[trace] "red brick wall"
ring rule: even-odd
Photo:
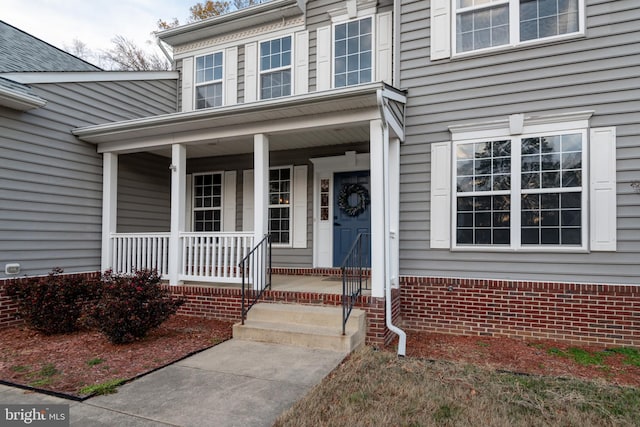
[[[537,339],[549,339],[573,342],[640,346],[640,286],[526,282],[415,277],[402,277],[401,282],[401,305],[403,325],[407,329],[466,335],[507,336]]]
[[[11,300],[11,298],[6,295],[5,290],[6,284],[13,283],[25,280],[30,278],[24,277],[8,279],[0,279],[0,329],[11,326],[23,324],[23,320],[18,317],[17,313],[18,305]],[[90,272],[88,273],[81,273],[65,274],[64,276],[72,278],[81,277],[93,278],[99,276],[101,272]]]

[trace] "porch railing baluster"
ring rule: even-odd
[[[356,238],[343,262],[341,267],[343,288],[342,303],[342,310],[343,314],[342,321],[342,332],[344,336],[346,332],[346,325],[351,312],[363,290],[368,288],[368,276],[365,272],[365,265],[369,265],[370,251],[370,234],[366,233],[360,233]]]
[[[242,279],[241,321],[243,325],[247,314],[250,309],[260,298],[266,289],[271,289],[271,235],[266,235],[242,260],[238,265]]]

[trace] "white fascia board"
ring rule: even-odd
[[[46,106],[47,101],[37,96],[23,93],[6,88],[0,87],[0,105],[6,106],[6,107],[21,111],[25,111]]]
[[[300,105],[333,100],[337,100],[365,95],[372,95],[372,106],[377,106],[377,93],[382,86],[381,82],[366,85],[336,89],[319,92],[314,92],[286,97],[234,105],[223,107],[160,115],[112,123],[108,123],[73,129],[71,133],[81,138],[90,138],[111,133],[146,129],[197,120],[208,120],[235,114],[245,114],[261,112],[276,108],[294,108]]]
[[[256,26],[263,23],[287,17],[303,14],[306,8],[299,7],[302,2],[294,0],[272,0],[229,13],[173,28],[155,33],[156,37],[168,44],[174,46],[216,36],[222,34]]]
[[[69,83],[92,82],[115,81],[131,81],[154,80],[177,80],[180,74],[176,71],[86,71],[84,72],[30,72],[0,73],[0,76],[22,84]]]

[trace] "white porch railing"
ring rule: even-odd
[[[169,239],[170,233],[116,233],[111,235],[112,241],[112,251],[111,265],[114,273],[127,274],[143,269],[156,270],[160,276],[165,276],[168,274],[169,248]]]
[[[253,233],[208,233],[195,232],[191,233],[181,233],[183,263],[180,275],[181,280],[242,283],[242,271],[238,268],[238,264],[252,250],[254,238]]]

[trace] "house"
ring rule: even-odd
[[[71,130],[78,127],[159,114],[175,111],[178,72],[150,73],[106,72],[50,45],[0,20],[0,146],[0,282],[9,277],[43,275],[55,267],[61,267],[68,273],[97,272],[100,266],[102,182],[102,156],[90,145],[72,136]],[[121,165],[123,185],[120,198],[140,198],[126,183],[136,182],[137,168],[146,161],[142,157],[136,167]],[[5,299],[0,295],[0,324],[14,320],[12,310]],[[160,206],[169,200],[156,202]]]
[[[102,158],[102,220],[96,268],[126,272],[136,268],[157,268],[176,293],[188,297],[185,313],[238,319],[239,289],[209,284],[242,281],[239,263],[269,232],[272,246],[272,273],[295,275],[337,274],[357,235],[370,236],[370,249],[362,262],[370,269],[371,295],[361,296],[357,304],[368,312],[368,342],[383,345],[398,331],[391,323],[437,332],[511,336],[632,345],[640,345],[639,293],[640,197],[633,185],[639,174],[638,28],[640,8],[632,2],[509,0],[502,2],[348,0],[344,2],[277,0],[158,33],[159,39],[172,48],[178,79],[177,110],[77,124],[69,137],[90,147]],[[341,295],[271,290],[264,295],[269,300],[314,304],[339,304]],[[19,83],[33,83],[13,74],[1,76]]]

